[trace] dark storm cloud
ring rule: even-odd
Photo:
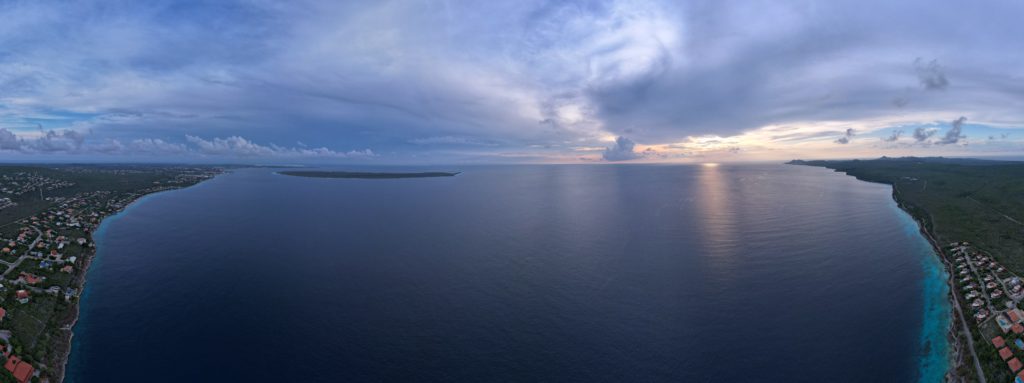
[[[912,136],[916,142],[924,142],[933,136],[937,131],[937,129],[931,128],[922,127],[918,127],[913,130]]]
[[[893,130],[891,134],[889,136],[882,138],[883,141],[888,142],[895,142],[899,140],[903,133],[903,130],[899,129],[895,130]]]
[[[631,140],[625,137],[619,136],[611,147],[606,148],[602,155],[602,158],[607,161],[623,161],[636,159],[641,157],[641,154],[634,151],[635,143]]]
[[[937,140],[936,143],[941,145],[956,144],[960,142],[961,140],[967,138],[962,133],[962,127],[963,123],[968,119],[962,116],[952,121],[950,128],[941,139]]]
[[[936,60],[932,60],[927,62],[918,57],[914,62],[915,69],[919,80],[922,86],[928,90],[944,90],[949,86],[949,82],[942,68]]]
[[[851,128],[847,128],[845,132],[843,137],[838,138],[833,142],[840,144],[848,144],[851,140],[855,134],[855,130]]]

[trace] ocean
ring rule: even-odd
[[[543,165],[404,168],[400,170],[463,171],[457,177],[387,180],[302,178],[280,175],[268,168],[237,169],[194,187],[146,196],[104,222],[96,234],[98,254],[88,274],[67,373],[67,382],[524,382],[802,382],[939,382],[947,366],[945,332],[950,322],[943,268],[912,220],[894,204],[889,186],[864,182],[820,167],[765,165]]]

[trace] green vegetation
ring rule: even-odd
[[[354,172],[332,171],[283,171],[278,174],[293,176],[317,178],[347,178],[370,179],[386,179],[409,178],[446,177],[451,177],[459,174],[459,172],[427,172],[405,173],[373,172]]]
[[[1024,274],[1024,187],[1024,162],[991,161],[970,159],[922,158],[883,158],[874,160],[827,161],[792,161],[791,164],[821,166],[843,172],[862,180],[893,185],[894,195],[902,207],[923,223],[928,231],[942,244],[958,241],[969,241],[973,247],[990,254],[1015,274]]]
[[[137,198],[146,194],[193,185],[221,172],[220,168],[186,166],[115,165],[49,165],[45,166],[0,166],[0,242],[14,254],[0,254],[0,304],[7,314],[0,323],[0,334],[10,333],[9,341],[13,354],[32,364],[45,380],[58,381],[63,373],[66,355],[70,347],[70,327],[77,315],[76,306],[88,263],[95,252],[91,236],[103,218],[121,210]],[[25,283],[18,278],[22,271],[44,279],[34,284]],[[27,290],[31,296],[27,303],[17,302],[16,295],[17,290]],[[0,382],[9,381],[10,374],[0,368]]]
[[[1024,162],[992,161],[972,159],[923,158],[883,158],[873,160],[813,161],[791,161],[790,164],[820,166],[844,172],[861,180],[893,185],[893,194],[900,206],[921,222],[927,232],[942,246],[953,242],[968,241],[972,247],[990,256],[1018,276],[1024,273],[1024,181]],[[990,341],[996,335],[1003,336],[1011,348],[1017,349],[1011,342],[1020,337],[1011,333],[1003,334],[991,320],[982,323],[969,335],[974,342],[979,362],[988,381],[1009,381],[1014,378]],[[956,373],[970,381],[976,380],[974,372],[959,368]],[[971,312],[969,307],[964,307],[964,312]],[[978,323],[971,320],[972,326]]]

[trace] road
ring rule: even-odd
[[[3,278],[6,278],[8,274],[18,266],[25,259],[31,257],[30,252],[34,249],[36,245],[41,239],[43,234],[38,228],[34,226],[29,226],[37,232],[37,237],[33,240],[29,246],[27,251],[19,257],[16,261],[12,263],[1,260],[0,259],[0,263],[6,264],[8,266],[2,275]]]

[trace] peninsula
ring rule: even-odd
[[[140,197],[152,193],[190,186],[208,179],[221,172],[221,168],[205,166],[98,165],[48,165],[44,166],[0,166],[0,294],[0,361],[4,368],[0,369],[0,382],[62,382],[71,346],[72,330],[78,317],[78,299],[86,279],[86,273],[96,252],[92,235],[105,217],[115,214]]]
[[[461,172],[357,172],[335,171],[280,171],[279,174],[302,177],[319,178],[344,178],[367,179],[389,179],[412,178],[448,177],[457,176]]]
[[[1024,359],[1024,312],[1020,309],[1024,295],[1024,283],[1019,276],[1024,275],[1024,184],[1024,162],[949,158],[883,157],[875,160],[792,161],[788,164],[826,167],[855,177],[861,180],[892,185],[894,200],[919,222],[922,232],[934,246],[947,268],[954,314],[951,331],[953,368],[948,375],[952,380],[997,382],[1014,381]]]

